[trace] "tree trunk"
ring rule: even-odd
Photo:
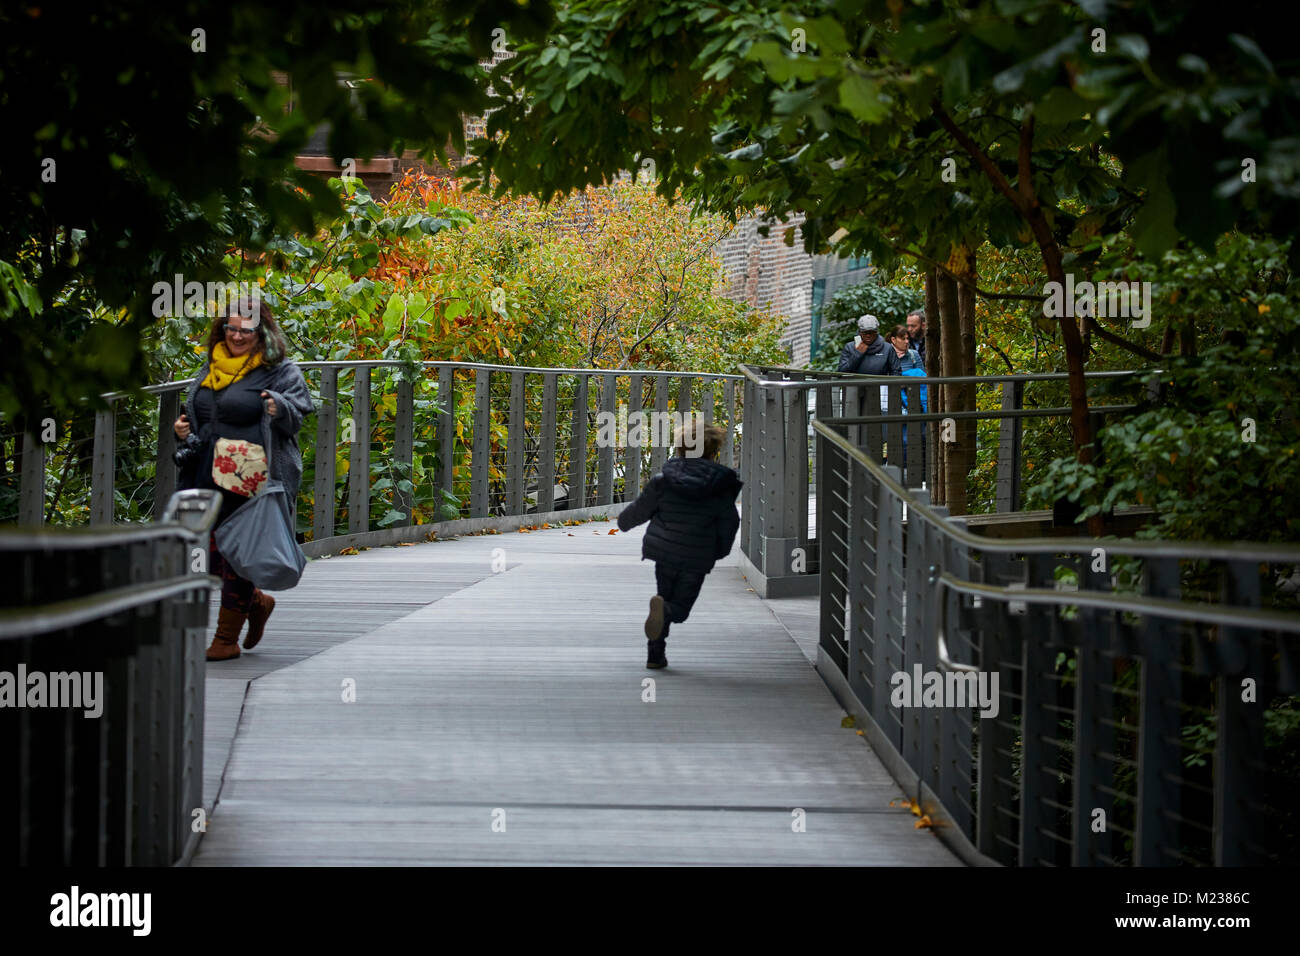
[[[1033,181],[1032,151],[1035,124],[1033,112],[1026,112],[1022,121],[1017,159],[1017,180],[1014,188],[999,168],[974,140],[957,126],[937,98],[931,104],[937,120],[975,160],[993,185],[1005,195],[1028,225],[1044,262],[1049,281],[1065,284],[1062,253],[1041,206]],[[1084,369],[1085,353],[1079,328],[1073,316],[1063,315],[1058,319],[1066,355],[1070,399],[1072,436],[1078,463],[1087,464],[1092,461],[1091,432]],[[1089,533],[1098,536],[1105,531],[1100,516],[1094,516],[1088,523]]]
[[[945,449],[943,484],[945,491],[945,502],[952,514],[961,515],[967,513],[967,491],[966,487],[967,453],[964,430],[960,424],[954,429],[946,430],[944,421],[940,421],[940,441]],[[939,276],[937,282],[937,298],[942,327],[941,336],[944,375],[960,376],[962,372],[962,349],[957,282],[946,273]],[[964,409],[966,404],[966,393],[970,386],[953,384],[944,387],[944,403],[943,412],[947,413]],[[953,440],[944,441],[945,436]]]
[[[942,363],[940,321],[937,293],[937,269],[928,269],[925,276],[926,352],[926,377],[939,377],[942,373]],[[926,426],[927,444],[927,479],[932,501],[936,504],[943,504],[945,500],[943,483],[942,444],[938,439],[939,433],[938,423],[931,422]],[[941,386],[933,385],[927,387],[928,408],[932,413],[941,410]]]
[[[957,289],[958,323],[960,331],[961,375],[972,377],[976,376],[976,339],[975,316],[976,298],[973,289],[978,279],[974,251],[971,251],[967,261],[968,267],[963,276],[972,284],[958,284]],[[965,487],[971,471],[977,463],[977,422],[972,419],[963,422],[963,443],[965,450],[965,470],[962,481]],[[976,407],[976,386],[970,385],[964,388],[962,410],[973,411]]]

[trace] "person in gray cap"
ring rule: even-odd
[[[886,343],[879,335],[879,321],[874,315],[861,315],[857,323],[859,335],[844,346],[839,361],[838,371],[867,375],[901,375],[901,365],[894,348]]]

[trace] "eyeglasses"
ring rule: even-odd
[[[251,336],[256,335],[258,330],[255,328],[243,328],[226,323],[222,326],[226,334],[231,334],[243,336]]]

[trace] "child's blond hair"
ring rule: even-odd
[[[703,448],[702,456],[708,459],[717,459],[726,436],[726,431],[721,427],[714,425],[707,425],[696,415],[692,415],[689,419],[683,422],[676,439],[675,450],[677,457],[687,457],[690,450],[696,453],[690,457],[701,457],[698,449]],[[700,429],[703,434],[703,441],[700,440]]]

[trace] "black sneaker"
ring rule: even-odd
[[[644,626],[645,634],[649,642],[662,639],[666,612],[664,599],[660,595],[655,595],[650,600],[650,610]]]
[[[656,669],[665,668],[668,663],[666,657],[666,642],[662,639],[657,640],[652,640],[647,642],[648,653],[646,667],[650,669]]]

